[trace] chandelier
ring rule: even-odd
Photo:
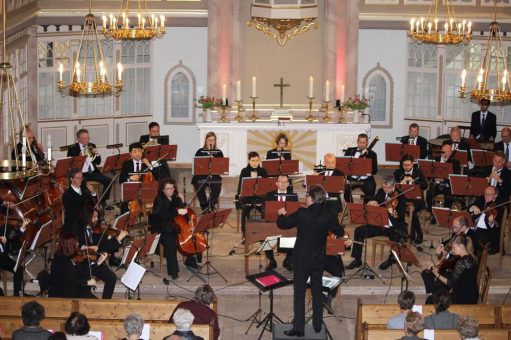
[[[479,71],[473,89],[467,93],[466,79],[467,71],[464,69],[461,76],[460,98],[464,98],[468,95],[475,100],[487,99],[500,102],[511,100],[511,94],[509,68],[507,64],[507,54],[502,45],[501,34],[498,22],[496,20],[496,1],[494,7],[494,20],[490,25],[490,31],[486,46],[486,50],[480,66]]]
[[[5,159],[0,161],[0,180],[21,179],[38,174],[38,164],[35,162],[27,162],[27,155],[30,155],[32,161],[36,159],[32,152],[31,147],[27,146],[26,137],[27,134],[25,121],[22,112],[12,70],[12,66],[8,61],[6,50],[6,1],[4,0],[2,16],[3,22],[3,50],[2,61],[0,64],[0,95],[0,103],[1,113],[6,112],[7,120],[3,123],[7,125],[14,151],[15,156],[14,160]],[[15,126],[17,121],[21,129],[21,133],[23,137],[21,161],[18,156],[17,139],[19,129]]]
[[[317,0],[296,0],[286,1],[284,5],[281,0],[252,0],[251,9],[251,20],[247,22],[247,26],[253,26],[259,31],[277,41],[280,46],[284,46],[290,40],[306,32],[312,28],[318,28],[319,26],[315,21],[318,16],[318,7]]]
[[[106,95],[111,94],[118,95],[123,86],[122,75],[123,68],[121,63],[117,63],[117,79],[113,85],[108,80],[106,65],[101,43],[98,37],[96,21],[95,17],[92,13],[92,0],[89,0],[89,12],[85,18],[85,24],[80,43],[71,75],[71,81],[67,86],[63,80],[64,65],[60,62],[59,67],[59,80],[56,85],[62,93],[74,96],[86,95]],[[88,64],[92,61],[92,65]]]
[[[460,21],[455,18],[451,0],[433,0],[429,9],[428,15],[419,19],[413,18],[410,21],[409,37],[419,43],[452,45],[468,43],[472,38],[472,23],[464,19]],[[447,10],[447,14],[445,19],[445,23],[440,22],[438,16],[438,6],[440,1],[445,1],[445,6]]]
[[[102,17],[103,23],[103,34],[107,37],[111,37],[116,40],[149,40],[155,38],[162,38],[165,33],[165,18],[163,15],[157,16],[153,14],[149,15],[148,6],[147,8],[146,0],[137,0],[138,6],[136,14],[138,21],[137,26],[130,26],[130,8],[129,6],[130,0],[122,0],[119,15],[115,18],[111,13],[108,19],[105,15]]]

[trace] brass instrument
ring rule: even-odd
[[[150,146],[159,145],[158,140],[158,138],[154,139],[150,139],[152,138],[150,137],[148,142],[142,144],[143,149],[144,148]]]
[[[91,162],[95,162],[94,161],[98,155],[94,152],[94,148],[93,148],[88,145],[86,146],[84,146],[84,148],[82,151],[82,155],[84,155],[91,158]]]

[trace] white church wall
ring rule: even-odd
[[[161,135],[170,134],[170,144],[178,144],[177,162],[191,162],[196,150],[199,146],[199,131],[194,124],[174,124],[165,122],[165,77],[168,71],[182,61],[183,65],[190,69],[194,74],[196,82],[196,89],[195,96],[205,95],[207,84],[207,27],[169,27],[164,38],[154,40],[152,46],[152,66],[151,75],[153,119],[161,125]]]
[[[358,93],[363,93],[362,84],[364,76],[379,63],[381,67],[385,68],[391,75],[394,83],[393,99],[392,125],[388,128],[374,128],[372,131],[371,141],[375,136],[379,136],[380,140],[373,149],[378,155],[378,160],[380,164],[385,163],[385,143],[396,142],[396,136],[403,136],[405,133],[410,122],[404,121],[405,112],[406,90],[407,41],[406,32],[397,30],[383,30],[361,29],[359,32],[359,36]]]

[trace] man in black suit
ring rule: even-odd
[[[160,127],[158,123],[156,122],[151,122],[149,125],[149,134],[144,135],[140,136],[139,143],[143,144],[144,145],[150,142],[150,141],[155,144],[159,144],[168,145],[168,139],[166,138],[158,138],[162,136],[160,136]]]
[[[399,241],[406,233],[405,217],[406,211],[406,204],[404,196],[400,195],[397,199],[397,208],[389,207],[389,220],[387,225],[383,226],[374,226],[370,225],[356,227],[354,234],[354,243],[352,247],[351,257],[355,259],[345,269],[353,269],[362,266],[361,256],[362,258],[362,244],[369,238],[377,236],[386,236],[393,241]],[[393,176],[388,176],[384,178],[382,187],[376,194],[375,199],[368,202],[367,205],[378,206],[400,193],[396,189],[396,182]],[[387,269],[393,262],[392,254],[387,261],[382,263],[379,268],[383,270]]]
[[[376,184],[374,176],[377,172],[377,154],[373,151],[368,149],[368,138],[367,134],[363,133],[358,135],[357,142],[357,147],[351,147],[346,150],[345,156],[356,158],[370,158],[372,161],[372,176],[351,176],[348,180],[352,184],[346,183],[346,186],[344,195],[346,202],[354,202],[351,193],[354,188],[361,188],[366,198],[374,196],[376,189]]]
[[[494,141],[496,136],[497,128],[496,119],[496,115],[488,110],[488,108],[490,105],[490,100],[486,99],[480,99],[480,111],[476,111],[472,113],[471,122],[470,134],[470,138],[474,138],[479,141],[485,141],[487,140]]]
[[[401,137],[401,143],[404,144],[419,145],[420,147],[420,158],[422,159],[426,159],[428,155],[428,141],[423,137],[419,135],[419,125],[416,123],[412,123],[409,127],[409,135]]]
[[[89,133],[87,129],[80,129],[76,134],[78,141],[69,148],[67,152],[67,157],[73,157],[87,154],[83,151],[87,148],[92,155],[87,155],[82,171],[85,181],[95,181],[100,182],[103,186],[104,193],[101,204],[104,204],[109,199],[112,186],[111,185],[112,179],[99,172],[97,167],[101,162],[101,156],[97,152],[95,143],[90,143]]]
[[[460,128],[456,126],[457,127],[452,127],[450,131],[450,139],[443,141],[442,145],[443,144],[450,144],[453,151],[457,150],[466,151],[468,156],[468,161],[472,161],[471,156],[470,148],[470,144],[467,141],[467,140],[461,137],[461,130]]]
[[[272,191],[267,194],[265,201],[278,201],[282,202],[291,201],[298,202],[298,197],[296,193],[293,193],[293,188],[289,182],[289,176],[285,175],[279,175],[276,182],[277,190]],[[269,261],[269,263],[265,270],[270,270],[277,267],[277,263],[273,254],[273,250],[268,250],[264,252]],[[287,252],[287,253],[285,258],[283,262],[283,266],[290,271],[294,270],[293,269],[292,258],[292,250]]]
[[[493,186],[498,188],[499,192],[499,197],[503,202],[508,200],[508,198],[511,193],[511,170],[504,166],[505,164],[505,154],[501,151],[496,151],[494,154],[493,163],[493,167],[486,173],[484,177],[488,178],[489,185]]]
[[[500,151],[504,152],[505,158],[506,167],[510,169],[511,162],[511,150],[509,150],[511,142],[511,129],[508,127],[504,127],[501,131],[501,136],[502,140],[494,144],[494,151]]]
[[[297,236],[293,256],[294,272],[293,276],[294,288],[294,313],[293,328],[284,333],[289,336],[303,336],[305,324],[305,293],[309,276],[311,285],[313,304],[313,328],[318,334],[321,330],[323,320],[322,281],[323,269],[325,265],[327,236],[330,231],[340,236],[344,235],[344,228],[338,222],[336,216],[324,208],[326,193],[321,187],[312,186],[307,197],[307,208],[302,208],[287,217],[285,208],[279,209],[279,216],[277,222],[278,228],[285,229],[297,227]]]

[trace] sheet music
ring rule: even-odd
[[[150,325],[149,323],[145,323],[142,330],[142,335],[141,333],[140,339],[146,340],[150,340]]]
[[[427,340],[435,340],[435,334],[434,329],[424,329],[424,339]]]
[[[413,305],[412,310],[413,312],[417,312],[421,314],[422,314],[423,309],[422,306],[423,305]]]
[[[134,291],[136,290],[146,271],[147,270],[143,267],[132,261],[127,270],[121,279],[121,283],[122,283],[128,288]]]
[[[104,338],[103,332],[99,331],[89,331],[89,333],[87,335],[96,337],[98,340],[104,340],[105,336]],[[91,339],[93,339],[92,337]]]
[[[283,235],[277,235],[275,236],[270,236],[266,237],[265,241],[264,241],[256,252],[259,253],[259,252],[273,249],[276,245],[278,241],[278,239]]]
[[[341,281],[341,278],[333,276],[323,276],[322,279],[322,286],[331,290],[335,288],[340,285]],[[310,284],[310,276],[307,281],[307,284]]]
[[[147,255],[151,255],[154,254],[157,246],[158,245],[161,234],[158,234],[155,238]]]
[[[281,237],[279,241],[279,244],[280,248],[288,248],[293,249],[295,245],[296,239],[296,237]]]

